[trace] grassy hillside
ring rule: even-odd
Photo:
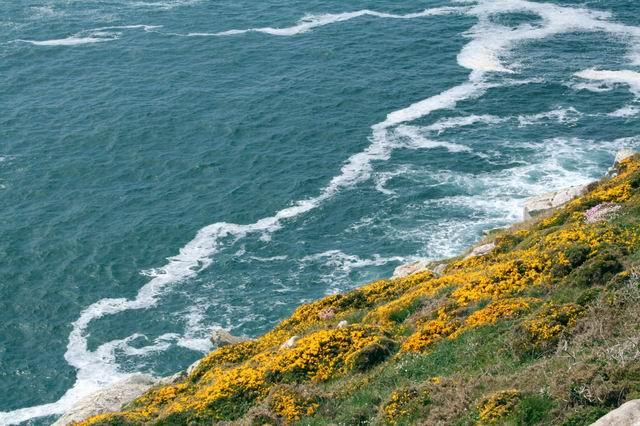
[[[147,424],[209,424],[217,422],[252,425],[277,424],[326,425],[389,424],[462,425],[485,424],[526,425],[586,425],[627,400],[640,396],[640,156],[622,162],[617,177],[594,184],[586,195],[545,217],[491,234],[485,242],[495,242],[496,247],[486,256],[450,259],[440,277],[426,271],[401,279],[378,281],[348,293],[332,296],[298,308],[291,317],[257,340],[224,347],[210,353],[188,377],[172,385],[155,388],[126,407],[124,412],[97,416],[85,421],[83,425]],[[293,336],[300,337],[291,347],[280,347]]]

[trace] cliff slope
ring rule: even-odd
[[[635,156],[620,163],[617,176],[591,185],[585,195],[544,216],[489,235],[483,243],[495,243],[494,249],[483,255],[449,260],[436,274],[425,270],[403,278],[375,282],[353,291],[303,305],[270,332],[257,339],[222,347],[209,354],[189,375],[169,385],[155,387],[117,413],[98,415],[81,423],[85,425],[157,424],[302,424],[306,425],[355,424],[519,424],[588,425],[623,402],[640,397],[640,260],[640,157]]]

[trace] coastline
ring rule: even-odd
[[[459,265],[480,264],[504,249],[504,241],[500,240],[507,234],[518,235],[529,227],[555,219],[556,213],[569,203],[570,207],[580,198],[560,196],[567,191],[561,189],[554,192],[534,197],[529,205],[525,205],[524,220],[506,229],[489,233],[483,240],[461,257],[434,262],[420,261],[398,267],[394,278],[367,285],[348,293],[329,297],[298,308],[294,314],[268,333],[255,340],[238,339],[223,332],[214,335],[218,348],[183,372],[164,379],[142,379],[145,384],[132,394],[125,394],[132,389],[126,384],[117,384],[110,388],[112,404],[106,409],[100,402],[105,390],[84,399],[85,413],[72,413],[56,422],[57,426],[95,416],[86,424],[108,424],[113,415],[108,413],[120,410],[150,388],[157,396],[144,396],[135,402],[139,406],[158,404],[157,397],[158,392],[165,393],[167,388],[178,394],[188,384],[226,374],[225,364],[235,365],[259,356],[261,348],[277,347],[276,353],[300,350],[302,338],[306,345],[305,334],[319,325],[317,321],[330,323],[321,344],[330,345],[336,340],[348,342],[346,347],[335,348],[338,352],[337,359],[345,358],[356,365],[353,369],[363,372],[388,359],[398,351],[398,341],[385,337],[387,332],[380,333],[379,327],[390,320],[383,317],[397,314],[387,305],[380,313],[373,306],[386,300],[393,300],[388,305],[406,304],[407,293],[417,297],[412,288],[422,281],[443,281],[419,292],[421,298],[433,298],[438,292],[452,285],[450,275]],[[444,311],[436,311],[437,335],[443,334],[450,338],[461,334],[464,327],[454,324]],[[361,303],[367,306],[365,318],[373,319],[373,328],[361,325],[350,316],[340,313],[346,306],[357,306]],[[411,337],[402,344],[401,351],[418,351],[438,340]],[[627,150],[617,154],[613,170],[618,170],[630,161],[634,153]],[[609,173],[603,180],[587,186],[576,196],[580,197],[615,178],[617,173]],[[520,312],[529,309],[533,299],[524,298],[517,301],[516,305],[507,307],[508,312]],[[477,297],[477,288],[468,288],[469,295],[458,295],[456,303],[469,303]],[[337,371],[330,370],[325,372],[314,371],[311,379],[322,381],[333,377]],[[353,293],[364,294],[365,301],[353,300]],[[119,386],[123,389],[120,396],[113,397],[113,389]],[[286,358],[296,364],[297,358]],[[546,200],[540,208],[540,199]],[[278,356],[268,350],[271,356]],[[342,370],[342,375],[350,373]],[[95,404],[91,410],[91,400]],[[99,414],[105,414],[104,420]]]

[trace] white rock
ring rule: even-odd
[[[392,278],[403,278],[418,272],[422,272],[430,269],[434,262],[424,259],[420,260],[398,266],[394,271]]]
[[[135,374],[123,380],[115,383],[102,390],[89,395],[82,399],[77,403],[66,413],[55,422],[52,426],[62,426],[81,421],[95,415],[111,412],[117,412],[126,404],[136,399],[153,386],[159,383],[159,379],[147,375],[139,374]]]
[[[293,336],[285,342],[280,346],[280,349],[288,349],[293,348],[300,337],[298,336]]]
[[[188,376],[192,374],[198,367],[202,361],[203,359],[204,358],[200,358],[189,366],[186,371],[186,375]]]
[[[245,342],[251,339],[244,337],[239,337],[231,335],[227,330],[221,329],[215,329],[212,333],[210,340],[216,347],[221,347],[230,345]]]
[[[158,381],[158,384],[163,385],[169,385],[177,383],[177,382],[186,377],[186,373],[185,371],[182,371],[170,376],[160,378]]]
[[[617,174],[619,165],[623,161],[636,154],[638,152],[630,148],[622,148],[617,152],[614,160],[614,164],[612,166],[608,171],[606,175],[609,177],[615,177]]]
[[[627,402],[618,408],[610,412],[595,422],[591,426],[640,426],[640,400],[633,400],[628,402]]]
[[[344,320],[340,321],[337,325],[337,328],[341,329],[347,327],[348,323],[346,320]]]
[[[587,185],[580,185],[567,188],[555,192],[551,192],[543,194],[527,199],[524,204],[524,210],[523,215],[525,220],[530,219],[538,215],[560,206],[566,203],[576,197],[584,194],[587,189]]]
[[[466,259],[486,255],[496,247],[495,243],[491,242],[492,243],[485,244],[474,248],[465,258]]]
[[[616,156],[614,162],[614,167],[621,163],[623,161],[631,157],[636,154],[636,151],[632,149],[628,148],[621,148],[616,154]]]
[[[446,263],[441,263],[434,267],[432,272],[436,275],[439,276],[440,276],[443,274],[445,269],[446,269],[447,265]]]

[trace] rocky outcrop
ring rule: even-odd
[[[583,195],[587,190],[587,185],[579,185],[570,187],[557,191],[543,194],[530,198],[525,201],[523,215],[525,220],[531,219],[541,214],[561,206],[576,197]]]
[[[524,220],[528,220],[553,209],[561,206],[576,197],[584,195],[588,190],[589,185],[580,185],[566,188],[556,191],[543,194],[530,198],[525,201],[523,214]],[[620,163],[636,154],[638,152],[629,148],[622,148],[616,154],[613,167],[609,171],[607,175],[611,177],[616,175]]]
[[[191,375],[198,367],[200,365],[204,358],[201,358],[194,362],[187,368],[186,373],[187,376]]]
[[[636,426],[640,425],[640,400],[633,400],[628,402],[627,402],[618,408],[610,412],[590,426]]]
[[[492,251],[496,246],[495,243],[491,242],[491,243],[486,244],[475,247],[465,258],[466,259],[485,255]]]
[[[430,271],[437,276],[441,275],[446,267],[447,264],[440,261],[436,261],[424,259],[423,259],[401,265],[395,268],[392,279],[403,278],[413,274],[426,271]]]
[[[419,272],[430,270],[433,265],[433,261],[423,259],[398,266],[394,271],[392,278],[403,278],[413,274]]]
[[[135,374],[117,382],[104,389],[89,395],[78,402],[66,413],[55,422],[52,426],[62,426],[83,420],[92,416],[104,413],[119,411],[126,404],[134,400],[152,387],[159,383],[159,380],[151,376],[140,374]]]
[[[280,346],[280,348],[281,350],[286,349],[290,349],[294,347],[299,339],[300,339],[300,336],[296,336],[298,335],[294,336],[293,336],[290,338]]]
[[[630,148],[622,148],[617,152],[615,157],[613,166],[609,169],[606,175],[608,177],[614,177],[618,174],[618,170],[621,162],[637,154],[637,151]]]
[[[621,162],[631,157],[637,153],[638,152],[630,148],[621,148],[617,153],[614,162],[614,168],[618,166]]]
[[[217,329],[212,332],[210,340],[216,347],[221,347],[234,344],[241,343],[252,339],[244,337],[239,337],[231,335],[227,330],[221,329]]]

